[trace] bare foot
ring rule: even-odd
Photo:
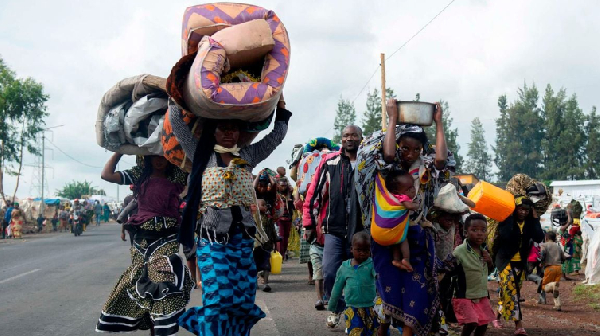
[[[407,259],[403,259],[400,261],[395,261],[397,260],[392,261],[392,264],[397,267],[401,269],[412,273],[413,269],[408,260]]]

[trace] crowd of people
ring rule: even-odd
[[[2,219],[2,239],[10,238],[19,239],[23,238],[23,233],[62,232],[73,232],[75,223],[81,223],[82,231],[93,221],[99,226],[103,222],[108,223],[113,215],[113,212],[107,203],[102,204],[97,199],[93,202],[80,202],[76,199],[73,204],[57,206],[51,217],[44,217],[40,211],[36,218],[32,218],[35,224],[31,230],[26,228],[27,221],[23,212],[18,202],[7,201],[5,206],[0,209],[0,216]],[[120,209],[115,209],[116,213]],[[47,229],[43,229],[46,225]]]
[[[257,289],[271,292],[269,255],[276,250],[287,260],[290,235],[302,231],[299,253],[300,263],[308,263],[308,281],[315,286],[315,309],[331,311],[323,322],[332,329],[345,317],[346,332],[351,335],[388,335],[391,326],[401,328],[404,335],[448,334],[449,325],[459,323],[463,335],[484,335],[490,323],[496,328],[504,328],[502,320],[514,323],[514,335],[527,335],[523,323],[521,288],[524,279],[535,281],[544,304],[546,293],[553,293],[556,309],[560,311],[559,283],[563,274],[577,269],[577,221],[571,210],[559,233],[569,250],[570,262],[565,263],[565,251],[558,245],[556,231],[543,232],[532,200],[525,196],[515,197],[515,212],[497,226],[493,241],[488,241],[488,219],[483,215],[463,210],[475,206],[465,195],[466,189],[453,177],[454,160],[446,145],[440,104],[434,115],[436,131],[435,145],[430,143],[423,128],[415,125],[398,125],[396,101],[392,98],[387,105],[390,127],[364,139],[360,127],[350,124],[343,130],[341,150],[330,150],[331,146],[311,146],[318,164],[303,180],[291,172],[295,185],[289,181],[285,167],[252,172],[284,139],[291,115],[282,99],[277,106],[274,129],[259,142],[242,148],[237,145],[245,124],[235,120],[206,120],[200,140],[181,144],[193,164],[189,175],[160,156],[147,156],[134,169],[115,171],[122,154],[113,155],[102,171],[102,178],[109,182],[132,185],[133,193],[118,220],[123,224],[122,239],[126,240],[125,231],[129,232],[131,243],[131,264],[117,282],[102,310],[96,331],[125,332],[150,329],[152,335],[172,335],[182,327],[197,335],[249,335],[251,328],[266,315],[255,303]],[[451,184],[452,195],[465,207],[461,210],[435,203],[440,190]],[[488,276],[497,272],[500,298],[495,313],[488,292]],[[187,308],[193,287],[202,287],[202,307]],[[186,263],[177,255],[182,244]]]

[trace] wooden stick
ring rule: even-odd
[[[385,54],[381,52],[381,104],[382,108],[381,117],[382,118],[381,123],[382,130],[386,130],[387,121],[386,102],[386,94],[385,73]]]

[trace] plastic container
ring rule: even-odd
[[[472,200],[475,204],[473,210],[497,221],[502,222],[514,212],[515,208],[514,196],[509,192],[484,181],[480,181],[468,194],[468,198]]]
[[[398,109],[398,124],[411,124],[423,126],[431,126],[433,122],[433,115],[435,111],[435,104],[425,102],[409,101],[397,101]]]
[[[283,259],[281,255],[278,251],[272,251],[270,260],[271,266],[271,273],[274,274],[279,274],[281,273],[282,263]]]

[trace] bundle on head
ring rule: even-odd
[[[176,71],[172,72],[174,76],[168,85],[169,93],[178,104],[198,116],[219,119],[237,119],[249,121],[264,120],[272,113],[280,97],[288,72],[290,57],[290,45],[287,32],[283,24],[274,12],[254,5],[231,3],[213,3],[194,6],[187,8],[184,14],[183,23],[182,49],[184,62],[178,63]]]
[[[266,129],[271,123],[276,105],[280,98],[289,68],[290,46],[287,31],[274,12],[257,6],[233,3],[214,3],[188,7],[183,16],[182,47],[183,57],[175,64],[167,81],[167,92],[171,98],[167,115],[164,122],[162,140],[165,157],[174,164],[189,172],[191,168],[191,159],[201,134],[205,119],[224,119],[241,120],[245,122],[240,131],[239,148],[250,144],[259,132]]]
[[[541,215],[541,214],[545,213],[552,200],[551,194],[548,188],[545,187],[543,183],[533,179],[527,175],[523,174],[517,174],[509,180],[505,189],[515,196],[515,197],[526,196],[534,202],[534,207],[537,213]]]

